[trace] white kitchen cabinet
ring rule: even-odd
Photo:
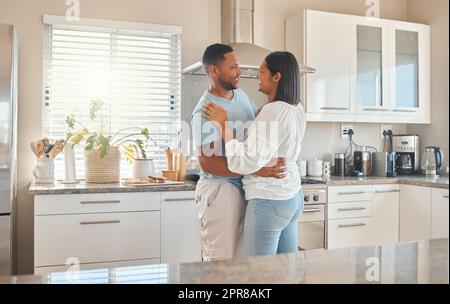
[[[389,26],[384,20],[372,18],[355,17],[351,25],[350,38],[350,88],[351,110],[352,114],[357,114],[370,115],[371,117],[381,115],[378,119],[382,120],[386,113],[392,109],[389,100],[388,80],[389,66],[388,54],[389,52]]]
[[[35,216],[35,267],[65,265],[68,258],[75,257],[82,263],[93,263],[149,259],[160,258],[160,211],[147,212],[100,213],[92,214],[79,214],[40,216]]]
[[[393,103],[393,114],[398,118],[399,122],[410,117],[415,117],[416,122],[430,123],[430,101],[431,97],[430,92],[430,27],[426,25],[395,21],[389,21],[390,45],[390,50],[389,57],[391,70],[390,77],[390,99]]]
[[[350,49],[349,36],[351,21],[346,15],[313,11],[308,11],[305,11],[305,28],[306,50],[304,55],[306,64],[316,69],[316,72],[307,76],[306,91],[306,107],[308,113],[319,113],[350,114],[350,98],[349,94],[350,90]]]
[[[432,220],[431,235],[433,239],[448,238],[449,234],[449,189],[432,189]]]
[[[366,246],[388,244],[392,244],[398,242],[399,202],[399,185],[395,184],[387,185],[342,186],[328,187],[327,238],[327,249],[361,246]]]
[[[400,242],[422,240],[426,240],[431,238],[431,223],[432,219],[431,210],[432,189],[427,187],[422,187],[406,185],[400,185],[400,233],[399,238]]]
[[[316,69],[316,73],[304,75],[302,83],[305,87],[306,94],[302,99],[306,107],[307,121],[391,123],[430,123],[430,26],[421,24],[309,10],[305,10],[303,14],[293,16],[286,18],[286,50],[293,52],[301,62]]]
[[[201,237],[200,233],[201,223],[199,219],[195,199],[195,192],[167,192],[162,194],[161,201],[161,259],[162,263],[175,263],[194,262],[201,261]]]
[[[400,190],[399,185],[374,185],[373,188],[374,196],[373,194],[372,213],[370,221],[370,238],[372,245],[394,244],[398,242],[399,238],[399,217],[400,195]]]

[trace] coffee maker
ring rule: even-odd
[[[398,175],[411,175],[420,173],[419,156],[419,135],[393,135],[393,149],[396,154],[396,167]]]

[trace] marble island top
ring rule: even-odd
[[[141,266],[87,270],[82,270],[78,273],[55,273],[45,276],[28,276],[0,277],[0,283],[56,284],[65,283],[85,283],[89,284],[120,283],[175,284],[244,284],[248,283],[257,284],[325,284],[331,283],[354,284],[406,284],[427,283],[449,284],[449,270],[448,239],[442,239],[389,245],[329,250],[305,251],[290,254],[273,256],[253,257],[222,261],[180,264],[145,265]]]
[[[77,194],[102,193],[147,192],[182,191],[195,191],[196,183],[191,181],[187,181],[181,185],[167,185],[145,186],[127,186],[120,183],[112,184],[89,184],[84,182],[80,182],[76,184],[64,184],[60,182],[52,184],[46,184],[38,185],[32,182],[28,192],[33,195]],[[366,177],[362,178],[352,177],[337,177],[333,176],[328,179],[318,178],[309,178],[323,181],[328,186],[366,185],[383,184],[404,184],[408,185],[429,187],[445,189],[449,189],[449,177],[437,177],[435,178],[423,176],[402,176],[390,178],[388,177]]]

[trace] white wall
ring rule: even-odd
[[[29,147],[30,142],[42,136],[42,63],[43,33],[42,14],[65,15],[65,0],[0,0],[0,23],[16,24],[20,42],[19,94],[18,175],[18,196],[16,218],[16,258],[17,270],[20,274],[33,272],[33,202],[28,190],[34,159]],[[220,41],[220,0],[81,0],[81,17],[106,19],[137,22],[143,22],[181,25],[183,29],[182,47],[183,51],[182,61],[184,66],[200,59],[202,52],[208,44]],[[256,0],[256,27],[255,38],[257,43],[271,50],[279,50],[284,48],[284,18],[307,8],[362,15],[365,13],[365,0]],[[331,123],[310,123],[304,142],[303,154],[305,158],[326,157],[330,154],[344,149],[346,141],[340,139],[338,133],[339,125]],[[402,20],[406,20],[406,0],[381,0],[381,17]],[[355,124],[356,140],[362,144],[370,144],[380,147],[379,125]],[[406,126],[400,125],[394,128],[397,133],[406,131]],[[254,92],[248,92],[261,103],[265,100]],[[183,108],[192,107],[193,100],[184,102]],[[246,91],[254,89],[252,83],[244,84]]]
[[[421,143],[421,154],[426,146],[439,146],[443,149],[445,154],[444,161],[444,168],[448,166],[449,156],[449,0],[408,0],[408,21],[429,24],[431,25],[431,121],[431,125],[422,126],[420,125],[408,125],[408,132],[420,135]]]

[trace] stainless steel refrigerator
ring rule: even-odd
[[[17,55],[16,36],[14,26],[0,24],[0,276],[5,275],[10,275],[12,271],[12,216],[13,204],[16,194],[16,152],[17,130]]]

